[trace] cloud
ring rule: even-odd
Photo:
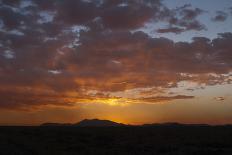
[[[43,0],[39,1],[19,1],[3,1],[3,6],[1,7],[1,11],[2,17],[8,28],[14,26],[18,26],[21,24],[18,22],[25,22],[28,26],[28,22],[32,22],[39,19],[42,13],[48,13],[47,14],[47,18],[51,12],[54,16],[54,20],[53,22],[68,26],[73,25],[87,25],[92,23],[97,19],[99,19],[102,27],[103,28],[126,30],[140,28],[146,23],[150,21],[158,22],[160,21],[177,26],[181,26],[186,30],[201,30],[205,28],[196,18],[204,12],[204,11],[198,8],[194,8],[190,5],[186,5],[177,9],[172,10],[168,8],[163,4],[161,0],[153,0],[155,1],[145,0],[142,1],[138,0],[129,0],[107,1],[98,0],[94,1],[77,1],[73,0],[65,1],[59,1],[55,0],[47,2]],[[46,14],[42,17],[46,17]],[[26,23],[25,20],[29,20]]]
[[[152,97],[142,98],[138,99],[138,101],[150,103],[165,102],[174,100],[185,99],[193,99],[194,97],[194,96],[178,95],[176,96],[160,96]]]
[[[229,9],[231,15],[232,13],[232,7],[227,8]]]
[[[193,20],[194,19],[201,14],[205,12],[201,9],[197,8],[193,9],[189,7],[191,7],[191,5],[186,5],[183,7],[178,9],[178,10],[183,17],[183,19],[189,20]]]
[[[153,1],[103,1],[99,0],[93,1],[53,1],[49,3],[43,0],[41,1],[31,1],[22,5],[22,1],[9,3],[11,1],[3,1],[0,10],[0,19],[3,23],[0,30],[0,51],[5,51],[0,54],[0,83],[1,87],[0,96],[0,108],[7,107],[14,107],[16,108],[30,106],[51,105],[65,105],[69,106],[74,104],[81,100],[92,98],[89,92],[94,91],[105,94],[110,94],[104,98],[112,98],[114,93],[147,88],[155,88],[168,89],[177,87],[179,82],[184,81],[191,81],[201,84],[212,85],[232,82],[228,77],[232,69],[232,58],[231,49],[232,33],[227,33],[219,34],[219,36],[212,40],[202,37],[193,38],[192,42],[175,42],[166,38],[152,38],[141,31],[133,33],[130,31],[140,27],[150,20],[154,22],[165,21],[171,26],[166,29],[159,28],[160,33],[171,32],[178,33],[190,30],[202,30],[203,26],[196,18],[204,12],[199,9],[186,6],[173,10],[168,9],[164,4],[157,0]],[[181,98],[186,98],[183,96],[177,96],[173,97],[161,97],[156,99],[165,100],[169,100]],[[144,99],[148,96],[142,96],[144,100],[150,100],[155,102],[155,99]],[[128,98],[133,99],[130,95]]]
[[[72,98],[68,97],[68,98],[64,96],[59,95],[47,94],[45,93],[41,94],[37,94],[35,91],[35,89],[32,89],[32,92],[28,91],[21,92],[19,91],[6,91],[1,90],[0,93],[1,97],[0,98],[1,106],[0,108],[13,109],[29,109],[36,106],[37,107],[47,105],[57,105],[70,106],[74,104],[70,102]]]
[[[222,11],[217,11],[216,14],[217,15],[212,18],[212,21],[219,22],[223,22],[227,19],[228,15],[226,12]]]
[[[175,31],[173,32],[177,32],[178,30],[178,33],[191,30],[202,31],[200,30],[205,30],[207,29],[206,26],[199,22],[197,19],[198,16],[201,15],[207,11],[197,8],[193,8],[190,4],[188,4],[181,7],[179,7],[173,10],[169,10],[169,12],[168,16],[165,17],[167,20],[169,24],[173,31],[175,28]],[[170,32],[170,29],[169,31],[166,32]],[[174,26],[174,29],[173,28]]]
[[[183,28],[175,27],[170,27],[166,28],[161,28],[156,31],[159,33],[174,33],[178,34],[184,31],[184,29]]]
[[[3,3],[11,6],[18,6],[20,4],[20,0],[2,0]]]
[[[152,19],[152,18],[156,18],[155,16],[161,12],[161,8],[162,6],[161,2],[157,0],[153,1],[140,1],[134,0],[136,1],[128,1],[122,2],[124,1],[118,1],[118,3],[113,5],[111,4],[107,4],[111,2],[109,2],[104,5],[103,4],[103,9],[101,17],[102,17],[103,23],[107,28],[116,29],[132,29],[140,27],[148,21]],[[125,4],[123,5],[120,4]]]
[[[215,97],[214,99],[217,101],[224,101],[225,99],[225,97]]]

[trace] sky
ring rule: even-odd
[[[45,122],[74,123],[84,119],[105,119],[128,124],[160,123],[167,122],[219,124],[232,124],[232,5],[232,1],[227,0],[111,0],[26,0],[0,0],[0,125],[38,125]]]

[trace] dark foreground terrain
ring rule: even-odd
[[[73,154],[78,155],[85,154],[83,155],[91,154],[112,155],[116,154],[121,155],[127,154],[136,155],[152,154],[175,155],[213,155],[217,154],[226,155],[232,155],[232,126],[217,126],[213,127],[209,126],[197,126],[167,125],[161,126],[146,126],[134,127],[130,126],[108,127],[88,127],[58,126],[23,127],[0,127],[0,155],[35,155],[39,154],[60,155]]]

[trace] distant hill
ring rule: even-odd
[[[167,122],[165,123],[160,123],[146,124],[141,125],[144,126],[168,126],[173,127],[184,126],[185,127],[190,126],[194,127],[192,126],[200,126],[198,127],[207,126],[211,126],[207,124],[184,124],[173,122]]]
[[[102,127],[100,126],[104,127],[105,125],[105,127],[109,126],[107,127],[114,126],[125,126],[125,124],[113,122],[114,121],[107,120],[91,119],[85,119],[79,122],[74,124],[70,124],[56,123],[45,123],[40,125],[43,126],[73,126],[88,127]]]
[[[174,122],[168,122],[166,123],[156,123],[146,124],[141,125],[143,126],[181,126],[185,124],[182,124]]]
[[[90,119],[85,119],[73,125],[78,126],[124,126],[124,124],[120,123],[118,123],[108,120]]]
[[[72,124],[68,123],[45,123],[40,125],[43,126],[66,126],[83,127],[103,127],[120,126],[133,126],[148,127],[152,127],[152,126],[156,127],[160,126],[175,127],[188,127],[188,126],[192,127],[196,126],[200,127],[205,126],[210,126],[212,125],[204,124],[184,124],[173,122],[159,123],[155,123],[139,125],[131,125],[119,123],[108,120],[92,119],[85,119],[77,123]]]

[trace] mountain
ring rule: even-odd
[[[83,127],[88,126],[124,126],[124,124],[118,123],[108,120],[91,119],[90,119],[85,119],[83,120],[78,123],[74,124],[75,126],[79,126]]]
[[[125,126],[125,125],[121,123],[117,123],[109,120],[105,120],[93,119],[85,119],[77,123],[73,124],[69,124],[55,123],[45,123],[40,125],[43,126],[70,126],[85,127],[102,127],[100,126],[104,127],[117,126]]]
[[[146,124],[140,125],[142,126],[146,126],[144,127],[149,126],[147,127],[154,126],[159,126],[174,127],[192,127],[197,126],[195,127],[200,127],[211,126],[207,124],[183,124],[175,122],[167,122],[165,123],[158,123]]]
[[[174,122],[168,122],[166,123],[158,123],[146,124],[140,125],[143,126],[181,126],[185,124],[182,124]]]
[[[194,126],[198,127],[211,126],[207,124],[183,124],[174,122],[158,123],[147,124],[139,125],[128,125],[111,121],[109,120],[91,119],[85,119],[77,123],[72,124],[68,123],[45,123],[40,125],[43,126],[66,126],[83,127],[105,127],[122,126],[132,126],[149,127],[153,127],[151,126],[157,127],[161,126],[172,127],[194,127]]]

